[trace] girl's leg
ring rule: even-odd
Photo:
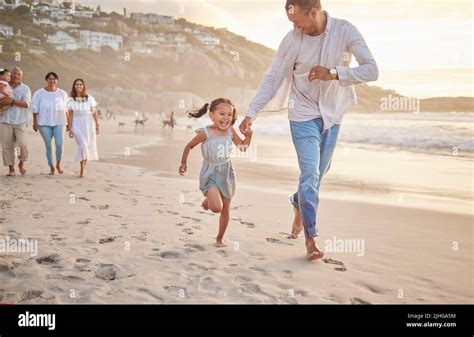
[[[220,213],[222,210],[222,200],[220,192],[218,188],[216,187],[212,187],[214,188],[210,188],[207,192],[207,205],[210,210],[214,213]]]
[[[228,225],[230,217],[230,207],[231,199],[228,199],[222,198],[223,205],[222,210],[220,214],[219,225],[219,229],[218,234],[216,238],[216,247],[225,247],[226,245],[223,240],[224,235]]]
[[[58,173],[62,174],[63,172],[60,165],[62,157],[63,147],[63,142],[64,126],[60,125],[58,125],[53,127],[53,134],[55,142],[56,160],[57,161],[56,166]]]
[[[39,131],[41,136],[42,136],[45,146],[46,150],[46,154],[47,160],[51,170],[51,175],[54,175],[55,171],[53,164],[52,157],[52,149],[51,145],[53,134],[53,128],[49,126],[39,126]]]

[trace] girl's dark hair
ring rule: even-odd
[[[75,79],[72,85],[72,90],[71,88],[70,96],[74,99],[75,99],[79,96],[76,91],[75,88],[75,86],[78,81],[82,82],[84,89],[81,96],[79,97],[85,97],[87,100],[88,96],[86,86],[86,85],[83,79],[77,78],[79,79]]]
[[[233,113],[231,125],[234,125],[237,119],[237,113],[235,107],[232,102],[228,99],[223,98],[219,98],[214,100],[210,103],[206,103],[203,107],[198,110],[194,110],[190,112],[188,112],[188,117],[191,118],[199,118],[206,114],[208,111],[212,112],[216,109],[219,104],[224,103],[231,105],[232,109],[233,109]]]
[[[58,75],[54,72],[48,72],[45,77],[46,82],[50,76],[52,76],[57,80],[59,79]]]
[[[9,73],[11,72],[7,69],[0,69],[0,75],[3,75],[7,73]]]

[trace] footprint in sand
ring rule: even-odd
[[[116,267],[112,264],[101,264],[97,270],[96,269],[95,276],[96,278],[104,280],[109,281],[115,280],[117,276],[115,268]]]
[[[347,270],[343,262],[328,258],[323,258],[322,260],[324,263],[337,265],[340,267],[337,267],[333,270],[339,271],[343,271],[343,272]]]
[[[189,263],[187,266],[191,269],[197,268],[198,269],[205,271],[209,270],[210,269],[206,267],[195,263]]]
[[[161,257],[167,259],[173,259],[180,258],[180,254],[177,252],[169,251],[165,251],[160,254]]]
[[[154,293],[150,290],[145,288],[140,288],[136,290],[138,291],[137,292],[146,294],[147,295],[151,297],[156,300],[158,300],[162,302],[164,301],[163,298],[158,295]]]
[[[202,290],[210,292],[217,293],[222,289],[219,286],[212,277],[208,276],[207,276],[200,279],[198,287],[201,291]]]
[[[176,226],[180,226],[181,227],[185,225],[185,224],[186,223],[183,222],[175,224]]]
[[[171,211],[166,211],[166,213],[173,214],[173,215],[177,215],[180,213]]]
[[[122,216],[114,214],[109,214],[110,217],[121,218],[122,218]]]
[[[146,241],[148,237],[149,232],[143,232],[139,235],[131,236],[132,238],[142,241]]]
[[[251,222],[241,221],[239,222],[244,225],[248,228],[255,228],[255,224]]]
[[[199,230],[202,228],[199,226],[190,226],[194,229]]]
[[[42,257],[36,259],[37,263],[40,264],[48,265],[57,264],[59,261],[59,255],[57,254],[53,254],[51,255],[50,255]]]
[[[77,199],[79,200],[89,201],[91,200],[85,197],[82,196]]]
[[[99,244],[109,243],[115,241],[116,237],[117,238],[115,235],[114,237],[110,237],[104,238],[99,239]]]
[[[1,264],[3,265],[0,265],[0,280],[5,281],[7,280],[15,277],[15,273],[11,270],[13,269],[12,266],[9,266],[5,264]]]
[[[278,239],[272,238],[266,238],[267,241],[273,243],[287,245],[294,245],[294,244],[282,241]]]
[[[202,219],[186,216],[182,216],[183,219],[186,219],[191,220],[196,222],[200,222],[201,220]]]
[[[91,205],[90,207],[94,209],[105,210],[109,209],[109,205],[107,204],[105,205]]]
[[[350,299],[351,304],[372,304],[369,302],[356,297]]]
[[[217,250],[217,254],[221,255],[223,257],[228,257],[227,253],[223,250]]]
[[[263,275],[267,275],[267,272],[262,268],[254,266],[250,266],[252,267],[249,267],[249,269],[262,273]]]
[[[191,235],[195,233],[189,228],[185,228],[181,231],[183,232],[189,235]]]
[[[81,221],[77,222],[77,224],[84,225],[85,225],[89,224],[92,219],[88,218],[88,219]]]
[[[37,290],[26,290],[16,295],[16,301],[19,303],[33,299],[40,297],[43,293],[43,291]]]
[[[205,248],[202,246],[195,244],[186,244],[183,246],[189,247],[195,249],[199,251],[205,251]]]
[[[42,214],[38,213],[31,215],[36,219],[43,219],[44,217]]]

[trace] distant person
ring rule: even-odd
[[[69,136],[75,138],[77,145],[77,149],[74,158],[76,161],[80,161],[80,178],[85,177],[86,168],[89,160],[99,160],[96,140],[99,133],[99,125],[97,111],[96,112],[97,103],[93,96],[88,94],[84,80],[80,79],[76,79],[73,83],[70,95],[71,97],[68,106],[68,114]]]
[[[294,27],[285,37],[281,43],[271,66],[265,75],[240,127],[241,132],[246,133],[250,128],[258,113],[275,97],[281,103],[288,98],[286,94],[290,92],[288,107],[291,133],[296,152],[301,173],[297,192],[289,198],[295,210],[295,216],[291,236],[296,237],[304,229],[306,239],[307,259],[312,260],[323,258],[324,254],[316,245],[315,239],[318,235],[316,224],[320,184],[330,166],[344,112],[357,101],[353,85],[378,80],[378,67],[364,39],[356,27],[347,21],[331,17],[322,8],[320,0],[287,0],[285,7],[288,19],[293,23]],[[352,54],[360,66],[350,69]]]
[[[38,90],[34,93],[32,101],[32,110],[34,119],[33,128],[36,133],[39,130],[45,144],[47,161],[50,168],[50,174],[55,175],[55,168],[60,175],[64,172],[61,167],[61,163],[63,148],[63,137],[67,123],[67,109],[69,98],[67,92],[57,87],[59,76],[54,72],[50,72],[44,77],[47,83],[45,87]],[[52,141],[54,137],[56,165],[54,166],[52,155]]]
[[[212,123],[204,128],[197,130],[197,134],[186,146],[183,152],[181,163],[178,174],[183,175],[187,170],[187,161],[190,151],[200,143],[204,161],[200,173],[200,182],[199,187],[205,198],[201,205],[204,210],[210,210],[214,213],[220,213],[219,228],[216,240],[216,247],[222,247],[226,246],[224,242],[224,235],[230,219],[230,204],[235,191],[235,176],[230,157],[233,142],[242,151],[246,150],[251,141],[252,132],[248,130],[243,141],[237,134],[233,127],[237,117],[235,108],[231,101],[222,97],[213,101],[209,104],[205,104],[200,110],[188,113],[190,117],[198,118],[208,113]]]
[[[167,120],[163,120],[163,127],[164,129],[167,125],[168,126],[172,129],[174,129],[174,127],[176,124],[176,119],[174,117],[174,111],[172,111],[168,119]]]
[[[15,145],[19,148],[18,159],[19,159],[18,168],[21,175],[26,175],[25,163],[28,159],[27,136],[27,126],[30,103],[31,103],[31,90],[26,84],[22,83],[23,72],[20,68],[16,67],[11,72],[11,76],[9,85],[12,89],[12,95],[1,98],[0,103],[8,108],[0,116],[0,132],[2,136],[2,149],[3,165],[10,167],[7,176],[14,177],[16,174],[14,166],[15,162]]]

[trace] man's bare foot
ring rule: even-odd
[[[315,260],[320,259],[325,256],[324,255],[324,254],[316,245],[315,239],[312,237],[308,238],[306,238],[306,242],[305,243],[307,250],[307,259],[311,261],[311,260]]]
[[[202,208],[207,211],[208,209],[209,211],[208,202],[207,196],[203,201],[201,205]]]
[[[56,168],[59,174],[63,174],[64,172],[61,168],[59,164],[58,165],[57,163]]]
[[[9,170],[8,174],[5,176],[10,177],[14,177],[16,174],[14,170],[12,171],[13,170]]]
[[[54,166],[50,166],[50,175],[55,175],[55,170]]]
[[[294,208],[295,216],[294,215],[294,220],[292,226],[291,234],[291,238],[296,239],[303,229],[303,226],[301,217],[301,213],[299,209]]]
[[[216,238],[216,247],[225,247],[228,246],[224,243],[223,238]]]
[[[20,162],[18,166],[20,172],[23,177],[26,173],[26,171],[24,167],[24,163],[22,162]]]

